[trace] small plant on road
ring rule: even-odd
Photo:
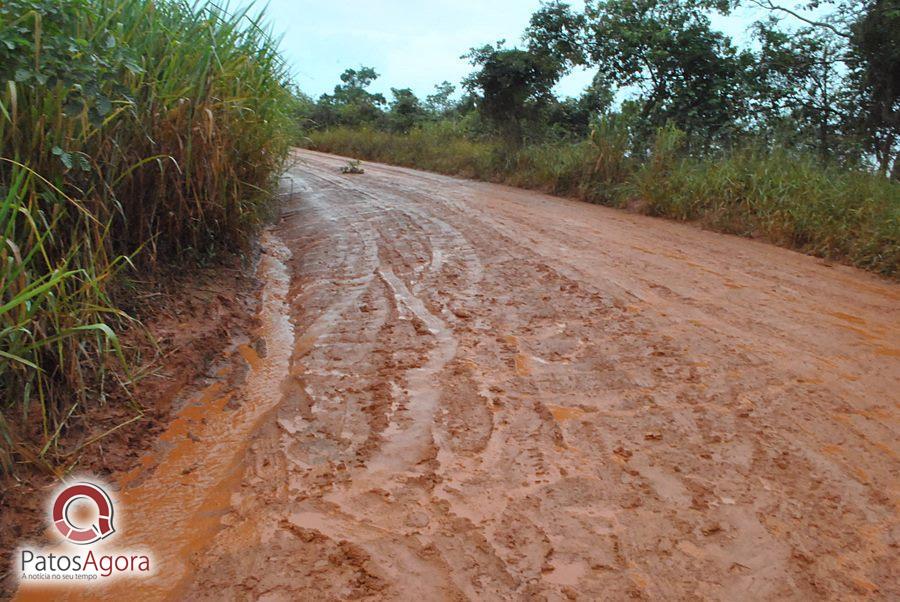
[[[347,162],[347,165],[341,167],[341,173],[346,174],[362,174],[366,172],[361,167],[361,162],[358,160],[352,160]]]

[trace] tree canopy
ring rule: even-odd
[[[682,130],[687,149],[705,152],[747,143],[809,150],[825,161],[875,167],[884,174],[900,175],[900,0],[808,0],[800,6],[779,4],[776,0],[588,0],[580,11],[560,0],[549,0],[534,11],[519,47],[499,43],[473,48],[465,55],[475,70],[462,82],[463,97],[454,97],[456,86],[445,80],[423,102],[409,89],[392,89],[392,102],[367,90],[379,75],[370,67],[345,70],[333,95],[322,95],[313,112],[318,126],[371,124],[402,132],[423,123],[440,119],[467,119],[467,124],[519,144],[526,138],[585,138],[592,123],[615,115],[615,122],[628,130],[633,153],[647,152],[656,131],[668,125]],[[752,26],[753,43],[743,48],[713,26],[711,14],[728,14],[741,5],[765,9],[764,17]],[[575,67],[593,72],[591,83],[578,98],[557,98],[553,87]]]
[[[523,123],[551,101],[553,87],[561,75],[561,64],[548,54],[515,48],[506,49],[501,41],[494,46],[488,45],[471,50],[466,56],[478,70],[467,78],[464,83],[467,90],[479,97],[479,110],[484,118],[495,125],[504,135],[516,140],[521,138]]]

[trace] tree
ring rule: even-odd
[[[747,75],[754,58],[748,53],[738,51],[727,37],[711,29],[707,12],[712,9],[727,11],[729,3],[722,1],[682,0],[611,0],[588,2],[585,11],[585,46],[587,62],[597,67],[599,76],[620,88],[636,87],[643,108],[640,122],[648,134],[669,121],[689,133],[691,139],[706,146],[716,139],[727,138],[747,115],[746,93]]]
[[[456,90],[456,87],[448,81],[443,81],[442,83],[435,86],[435,93],[426,97],[426,107],[434,114],[439,116],[448,113],[454,108],[452,97]]]
[[[770,11],[789,15],[794,18],[812,27],[826,30],[835,35],[849,39],[850,35],[845,28],[835,22],[834,15],[830,16],[827,20],[820,20],[792,9],[777,4],[771,0],[749,0],[750,3]],[[822,3],[820,0],[811,0],[805,8],[810,9],[818,9]],[[838,12],[846,12],[844,9]]]
[[[840,64],[843,54],[834,34],[827,30],[807,27],[788,33],[777,30],[778,21],[773,18],[757,24],[755,34],[760,43],[754,80],[755,86],[753,105],[760,128],[772,130],[783,124],[781,139],[801,144],[807,143],[816,150],[823,159],[831,159],[837,152],[838,138],[836,134],[846,120],[846,115],[841,109],[847,94],[844,79],[840,73]]]
[[[480,69],[465,79],[464,86],[473,94],[479,96],[478,109],[483,118],[494,125],[507,141],[518,144],[522,142],[525,122],[536,117],[553,97],[552,88],[561,76],[561,65],[548,55],[515,48],[505,49],[500,41],[496,46],[487,45],[480,48],[474,48],[463,58],[469,58],[472,64]]]
[[[548,134],[556,138],[565,138],[579,140],[585,139],[591,131],[591,124],[610,112],[614,96],[612,91],[603,79],[595,76],[594,80],[578,98],[567,98],[551,102],[543,112],[542,119],[546,121],[549,127]]]
[[[595,83],[602,82],[604,88],[634,89],[644,110],[636,123],[646,139],[659,127],[670,121],[687,131],[695,142],[708,146],[715,141],[727,139],[748,115],[746,98],[749,71],[754,59],[750,53],[737,51],[728,37],[711,29],[708,11],[728,12],[730,0],[624,0],[588,1],[582,14],[575,12],[566,4],[556,0],[544,4],[532,17],[526,36],[531,50],[545,52],[566,66],[581,65],[597,68]]]
[[[347,69],[341,74],[340,79],[342,83],[335,86],[333,95],[322,95],[319,100],[317,110],[313,118],[323,127],[337,124],[355,126],[374,123],[382,117],[382,109],[386,102],[385,97],[379,93],[370,93],[367,89],[379,76],[372,67],[361,67],[357,69]]]
[[[900,180],[900,161],[897,147],[900,142],[900,0],[877,0],[869,3],[852,25],[850,38],[852,77],[862,111],[857,121],[859,128],[866,136],[868,149],[874,154],[882,173],[887,175],[893,161],[892,177]]]
[[[585,30],[586,20],[584,15],[575,13],[568,4],[556,0],[550,2],[542,2],[540,9],[534,13],[530,19],[525,35],[529,50],[534,53],[551,56],[566,68],[585,63]]]
[[[388,115],[388,120],[391,130],[397,132],[406,133],[417,123],[425,118],[426,113],[419,100],[409,88],[399,89],[391,88],[393,99],[390,104],[390,109]]]
[[[845,136],[855,133],[862,141],[862,149],[874,157],[881,172],[900,179],[900,161],[898,157],[900,141],[900,0],[810,0],[803,6],[796,8],[784,7],[770,0],[746,0],[780,15],[787,15],[809,26],[805,31],[806,37],[813,37],[813,31],[819,32],[815,37],[828,40],[830,48],[826,48],[830,61],[843,63],[842,72],[846,71],[849,76],[841,78],[840,103],[833,103],[837,109],[842,104],[841,120]],[[831,14],[821,18],[821,8],[826,5],[833,7]]]

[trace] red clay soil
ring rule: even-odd
[[[194,386],[215,364],[223,361],[223,341],[239,340],[254,331],[258,284],[236,257],[223,263],[192,271],[189,276],[163,272],[153,285],[141,285],[134,298],[127,299],[129,313],[142,321],[143,327],[130,329],[121,335],[121,342],[136,365],[135,374],[142,377],[131,390],[131,404],[124,390],[111,386],[105,405],[96,404],[72,416],[71,427],[63,434],[59,454],[51,457],[50,463],[62,472],[70,468],[112,480],[135,466],[145,453],[157,444],[157,440]],[[24,464],[17,467],[14,476],[0,479],[0,600],[11,595],[17,584],[11,573],[10,553],[23,541],[39,540],[47,525],[46,498],[58,481],[47,470]],[[82,444],[124,424],[95,443],[76,451]],[[16,425],[21,433],[34,423],[34,415],[27,425]],[[134,406],[143,407],[143,416],[139,418]]]
[[[868,274],[775,247],[675,223],[495,185],[367,163],[364,175],[341,175],[342,158],[304,151],[290,174],[298,195],[263,241],[261,310],[256,342],[239,348],[244,367],[231,363],[189,401],[135,470],[112,477],[125,523],[117,547],[144,546],[153,552],[158,571],[153,578],[115,582],[105,589],[54,590],[59,598],[243,600],[348,599],[482,600],[561,599],[898,599],[898,392],[900,384],[900,287]],[[23,588],[21,600],[48,594]]]

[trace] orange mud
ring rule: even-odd
[[[238,385],[214,385],[186,406],[142,465],[116,482],[123,521],[116,547],[149,547],[159,564],[158,577],[80,593],[109,599],[276,600],[322,599],[516,600],[525,599],[898,599],[898,409],[900,322],[897,286],[867,274],[764,244],[531,192],[372,164],[359,176],[339,175],[342,158],[304,151],[290,174],[299,192],[267,239],[261,274],[265,284],[259,345],[239,347],[248,372]],[[53,590],[59,597],[78,598],[78,592]]]

